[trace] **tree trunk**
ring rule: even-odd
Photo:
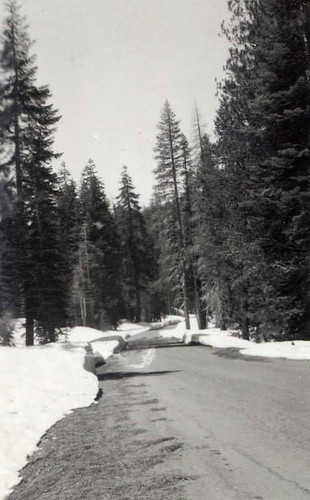
[[[85,297],[81,291],[79,291],[79,297],[80,313],[83,325],[84,326],[86,326],[86,304]]]
[[[201,302],[201,298],[200,298],[198,290],[196,291],[195,289],[195,307],[197,320],[198,324],[198,327],[200,330],[205,329],[208,327],[206,311],[205,311]]]
[[[241,325],[241,329],[242,339],[246,340],[250,340],[249,331],[249,319],[245,316],[242,320]]]
[[[26,346],[33,346],[34,344],[34,320],[31,314],[27,310],[27,304],[26,306]]]
[[[135,311],[135,321],[136,323],[140,323],[141,319],[141,298],[140,289],[138,285],[136,285],[136,292]]]
[[[199,330],[200,329],[205,329],[208,327],[208,323],[207,318],[206,309],[203,305],[201,297],[201,283],[199,279],[197,278],[196,271],[194,263],[192,264],[192,268],[194,283],[194,292],[195,308],[198,325]]]
[[[186,329],[190,329],[189,308],[189,302],[186,283],[186,276],[185,255],[185,251],[182,220],[181,215],[180,203],[178,191],[177,176],[176,170],[175,161],[173,150],[172,137],[170,116],[169,119],[169,132],[170,150],[172,170],[173,181],[174,189],[174,199],[177,215],[179,234],[179,240],[180,252],[182,256],[182,277],[183,279],[182,288],[184,304],[184,309]]]
[[[226,331],[227,329],[227,324],[226,319],[224,314],[222,313],[220,321],[220,328],[222,331]]]
[[[48,329],[48,338],[49,342],[56,342],[56,338],[55,329],[53,326],[49,326]]]
[[[246,340],[250,340],[249,329],[248,307],[248,295],[247,288],[243,290],[244,295],[242,299],[241,308],[242,315],[241,324],[241,329],[242,339]]]
[[[184,304],[184,308],[185,324],[187,330],[190,330],[190,322],[189,313],[188,296],[185,277],[185,273],[184,272],[182,287]]]

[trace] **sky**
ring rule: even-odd
[[[64,153],[57,166],[64,160],[75,180],[79,180],[82,169],[90,158],[94,160],[105,185],[108,198],[113,200],[118,192],[121,168],[127,166],[142,205],[147,204],[151,196],[154,179],[152,173],[156,165],[153,152],[157,132],[156,128],[164,102],[167,98],[181,124],[182,130],[191,141],[193,112],[196,103],[208,133],[212,135],[214,116],[218,105],[215,79],[221,79],[228,49],[225,37],[219,36],[221,22],[228,15],[227,0],[21,0],[22,10],[28,20],[30,37],[36,41],[33,50],[37,57],[39,83],[48,84],[53,95],[52,102],[62,116],[55,138],[55,150]],[[0,21],[5,17],[4,0],[0,4]]]
[[[83,327],[76,327],[67,332],[67,337],[58,343],[29,347],[24,346],[24,336],[23,319],[15,322],[15,334],[16,348],[0,346],[0,379],[1,383],[0,400],[0,500],[4,500],[12,487],[19,482],[18,472],[27,463],[27,456],[32,454],[41,436],[56,422],[70,413],[73,409],[94,404],[94,398],[98,390],[98,381],[96,376],[84,370],[85,347],[90,341],[94,352],[98,353],[105,359],[112,355],[114,347],[118,344],[117,340],[106,341],[110,334],[115,339],[115,331],[105,332]],[[287,342],[277,342],[256,344],[233,336],[228,331],[224,332],[216,328],[210,328],[200,332],[205,334],[199,336],[200,343],[218,348],[236,347],[240,349],[242,354],[257,356],[306,360],[310,358],[310,342],[303,341]],[[130,362],[125,352],[117,355],[126,372],[130,369],[150,370],[156,351],[152,348],[147,350],[131,352]],[[149,328],[124,322],[117,333],[124,338],[146,331]],[[159,330],[160,335],[164,337],[171,336],[182,339],[185,331],[184,319],[176,325],[174,330],[169,329]],[[161,324],[155,325],[162,327],[177,319],[169,316]],[[196,320],[191,317],[192,331],[199,332],[195,328]]]

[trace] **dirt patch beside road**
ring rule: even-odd
[[[160,413],[163,409],[159,401],[155,400],[146,391],[143,383],[134,383],[135,379],[129,378],[103,380],[100,384],[104,392],[99,404],[76,410],[70,415],[54,425],[43,437],[36,452],[32,455],[27,466],[21,471],[22,481],[6,499],[11,500],[75,500],[79,499],[88,500],[98,499],[103,500],[133,499],[138,500],[180,500],[184,498],[183,487],[184,481],[191,479],[180,472],[179,461],[182,454],[182,444],[172,436],[158,433],[158,423],[153,423],[150,429],[146,430],[141,424],[144,418],[158,416],[157,421],[164,424],[165,416]],[[158,413],[153,413],[153,408],[158,408]]]

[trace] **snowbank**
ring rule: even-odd
[[[233,336],[231,332],[227,331],[222,331],[217,328],[209,328],[205,330],[193,330],[196,332],[190,334],[190,340],[196,343],[216,348],[234,348],[239,349],[241,354],[251,356],[257,356],[273,358],[282,358],[296,360],[310,360],[310,341],[296,341],[259,343],[259,344]]]
[[[253,345],[253,343],[249,341],[233,336],[229,333],[223,332],[216,328],[210,328],[202,334],[192,335],[192,340],[199,343],[204,345],[209,346],[216,348],[237,348],[242,349],[247,348]]]
[[[167,338],[172,337],[180,341],[182,341],[186,331],[184,318],[177,316],[169,315],[160,323],[154,325],[152,329],[156,330],[160,328],[165,328],[159,332],[159,333],[162,338]]]
[[[245,355],[252,356],[259,356],[277,358],[282,358],[298,360],[310,360],[310,341],[295,341],[293,342],[276,342],[257,344],[251,344],[251,347],[242,350],[241,353]]]
[[[150,323],[149,325],[149,329],[152,330],[162,330],[160,329],[166,328],[170,326],[176,326],[176,330],[174,327],[173,331],[175,332],[178,328],[178,327],[184,330],[184,319],[179,316],[174,315],[170,315],[166,317],[160,322],[156,323]],[[166,332],[161,332],[163,337],[166,335]],[[169,337],[171,335],[171,331],[170,329],[170,333]]]
[[[135,324],[127,323],[123,323],[120,328],[116,330],[102,331],[87,327],[80,327],[82,326],[75,327],[69,330],[65,338],[65,342],[76,343],[80,343],[85,345],[96,340],[106,338],[107,340],[111,337],[118,336],[125,340],[131,336],[141,332],[145,329]]]
[[[0,394],[0,440],[1,444],[0,453],[0,498],[4,498],[12,486],[18,482],[18,471],[25,465],[28,455],[33,452],[41,436],[56,422],[73,409],[90,405],[98,389],[98,381],[94,375],[82,369],[86,349],[80,346],[51,344],[46,346],[39,346],[24,348],[14,348],[4,347],[0,348],[0,379],[2,383]]]
[[[149,330],[149,326],[147,325],[143,325],[124,321],[120,323],[120,324],[117,328],[117,330],[113,333],[120,333],[125,336],[124,337],[125,339],[129,337],[127,336],[132,336],[140,333],[144,333],[144,332]]]

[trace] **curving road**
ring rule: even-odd
[[[130,418],[141,427],[148,429],[156,436],[173,436],[183,444],[182,452],[177,455],[175,465],[194,480],[186,481],[185,490],[186,499],[192,500],[305,500],[310,498],[310,401],[309,397],[310,381],[310,363],[304,361],[270,360],[259,358],[242,357],[233,350],[217,350],[201,346],[174,345],[173,340],[160,340],[159,333],[149,333],[134,337],[129,343],[129,350],[117,355],[104,367],[100,369],[99,379],[104,390],[109,391],[109,378],[135,381],[131,386],[131,391],[143,389],[143,393],[157,403],[152,406],[147,404],[131,409]]]

